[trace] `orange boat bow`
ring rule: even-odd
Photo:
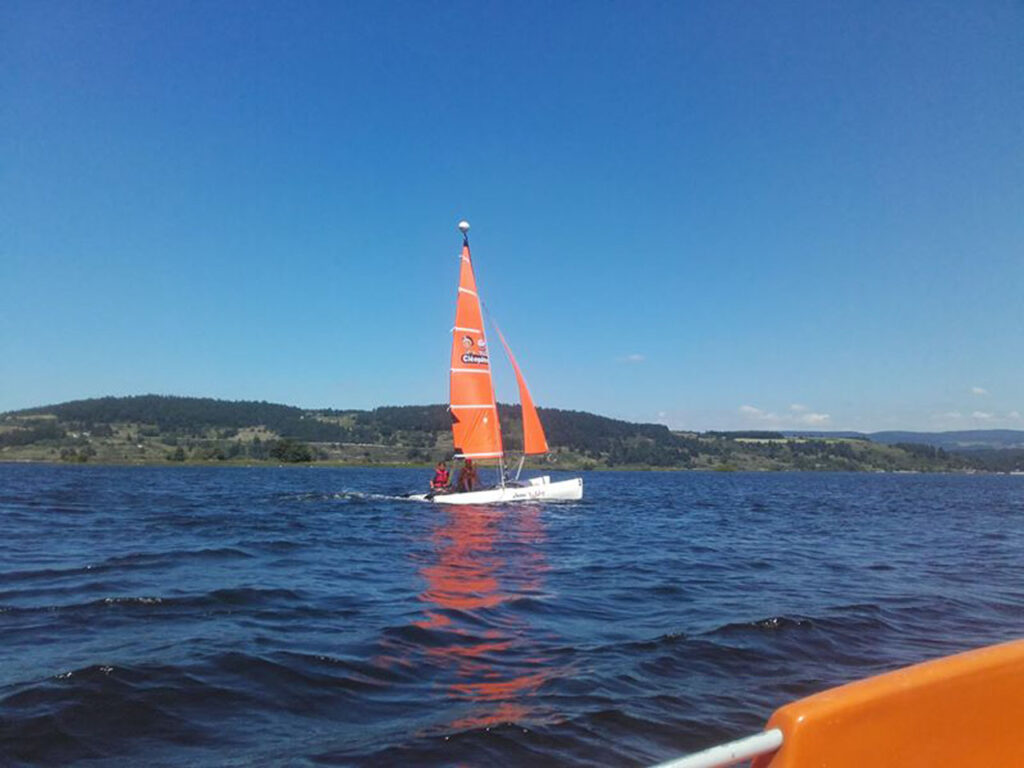
[[[1024,640],[972,651],[924,663],[831,689],[778,708],[765,728],[779,728],[784,734],[783,746],[774,754],[757,757],[751,768],[865,768],[876,766],[898,766],[902,768],[920,768],[940,766],[1024,766]]]

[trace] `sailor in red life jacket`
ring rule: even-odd
[[[449,472],[444,462],[441,461],[436,464],[435,474],[430,484],[431,489],[436,492],[446,490],[449,484],[450,479]]]

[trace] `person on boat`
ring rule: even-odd
[[[435,474],[430,483],[431,491],[438,492],[447,490],[450,480],[449,472],[444,461],[439,461],[436,466],[435,470]]]
[[[468,492],[474,490],[478,480],[477,471],[471,459],[466,458],[464,462],[463,466],[460,470],[457,483],[459,491]]]

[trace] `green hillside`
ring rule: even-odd
[[[382,407],[372,410],[310,410],[264,402],[145,395],[81,400],[0,414],[0,460],[22,460],[113,463],[254,462],[315,462],[349,464],[424,464],[451,456],[450,417],[444,405]],[[577,411],[539,408],[553,452],[533,460],[533,465],[554,468],[640,468],[736,470],[950,471],[986,469],[987,454],[971,457],[924,445],[882,445],[863,438],[823,438],[791,437],[769,432],[738,432],[678,433],[658,424],[637,424]],[[517,407],[500,405],[506,447],[513,453],[521,447],[520,418]],[[1001,451],[997,468],[1005,472],[1024,464],[1024,459]]]

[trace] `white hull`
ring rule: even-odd
[[[552,483],[548,476],[529,479],[526,484],[484,489],[470,492],[437,494],[432,496],[428,494],[417,494],[409,496],[410,500],[429,501],[440,504],[473,505],[528,501],[573,501],[582,499],[583,485],[581,477]]]

